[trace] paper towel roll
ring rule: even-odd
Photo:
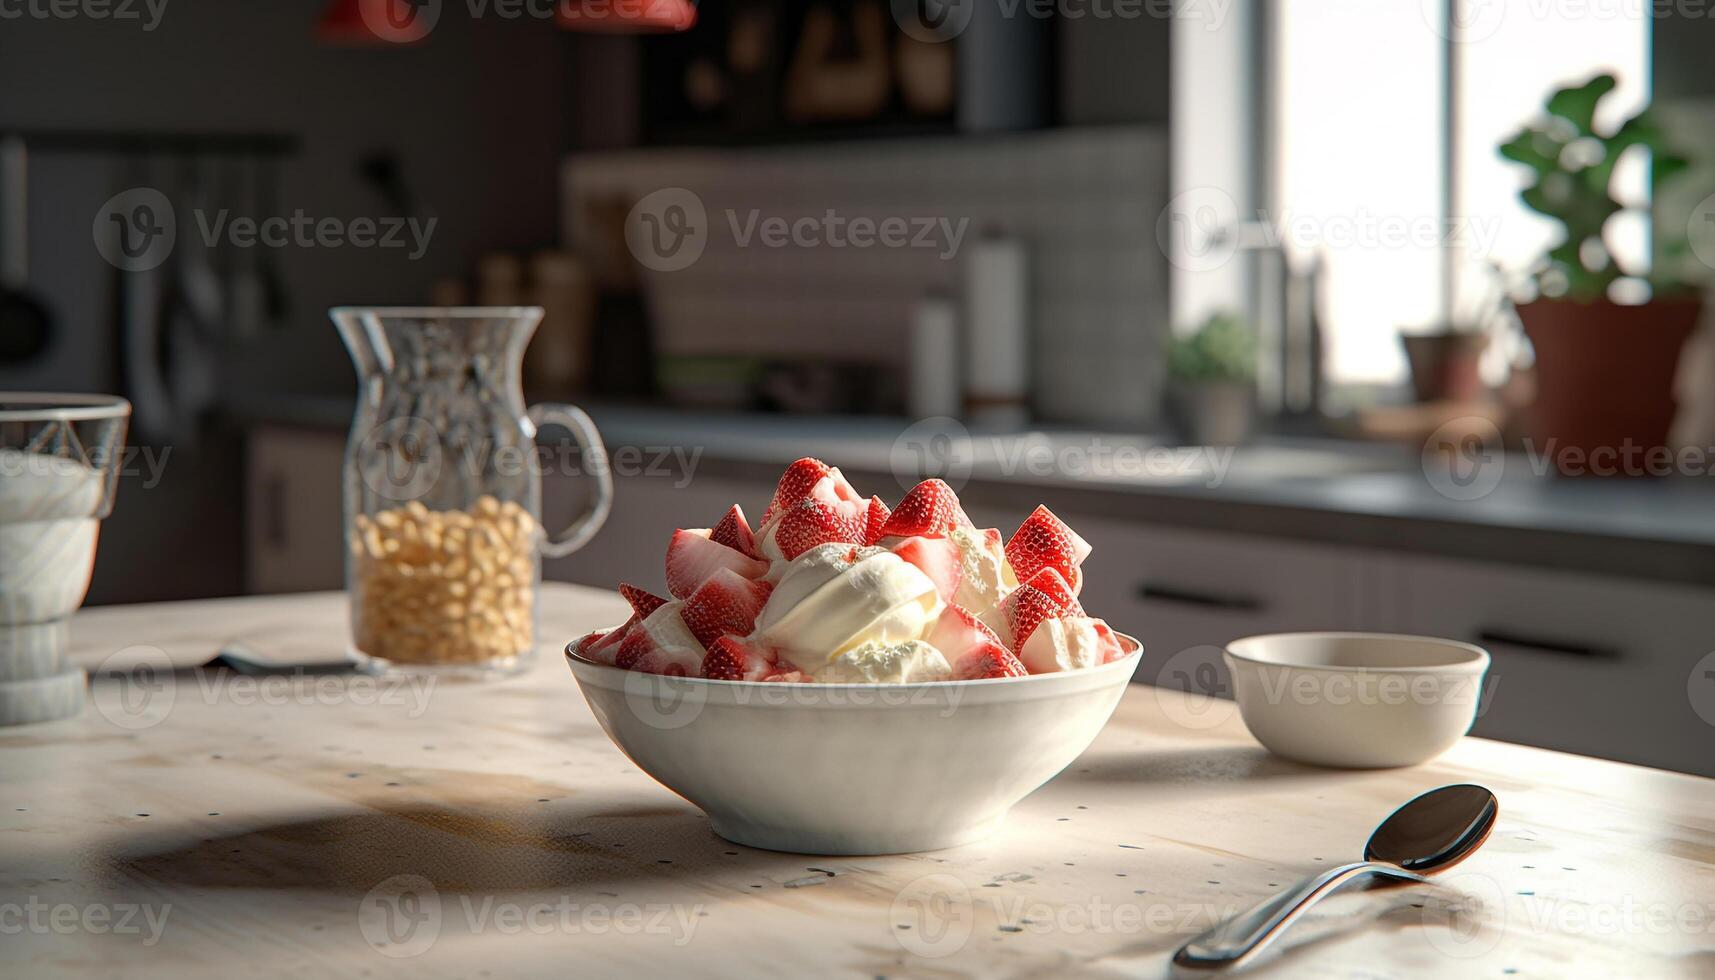
[[[959,379],[958,319],[956,306],[949,297],[931,294],[923,298],[913,311],[909,350],[907,410],[912,417],[919,419],[943,416],[956,417],[962,413],[963,399]]]
[[[973,245],[965,263],[966,401],[972,421],[990,425],[1021,425],[1028,420],[1028,398],[1030,382],[1029,339],[1028,256],[1024,244],[1014,239],[984,236]]]

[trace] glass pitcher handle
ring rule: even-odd
[[[548,557],[559,558],[572,554],[584,545],[600,530],[610,513],[613,499],[613,483],[607,452],[598,430],[585,412],[571,405],[552,403],[544,403],[529,407],[528,417],[538,432],[546,425],[557,425],[569,430],[582,451],[586,467],[596,479],[596,498],[587,511],[557,536],[545,531],[540,550]]]

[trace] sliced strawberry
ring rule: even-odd
[[[1097,619],[1094,623],[1094,629],[1100,642],[1102,653],[1100,663],[1110,663],[1124,658],[1127,654],[1124,643],[1120,640],[1118,635],[1103,620]]]
[[[1081,589],[1081,574],[1077,569],[1091,549],[1087,543],[1044,506],[1039,505],[1025,521],[1006,544],[1005,553],[1020,581],[1027,581],[1042,568],[1051,567],[1058,571],[1075,593]]]
[[[937,592],[944,602],[951,603],[963,578],[963,569],[960,551],[955,542],[949,538],[911,537],[891,546],[893,553],[923,571],[935,584]]]
[[[884,535],[905,537],[927,535],[944,535],[956,526],[970,526],[971,522],[961,509],[954,491],[943,480],[931,479],[920,483],[907,494],[893,511],[884,528]]]
[[[788,466],[778,483],[773,497],[764,512],[762,522],[766,525],[775,512],[812,498],[816,486],[834,471],[821,461],[810,457],[803,457]]]
[[[661,607],[628,632],[619,645],[614,665],[626,669],[649,673],[683,676],[695,676],[700,672],[705,650],[686,626],[680,614],[682,603],[670,602]]]
[[[1025,677],[1028,673],[1022,662],[997,641],[974,648],[958,658],[950,661],[953,680],[966,680],[1005,677]]]
[[[1001,610],[1008,624],[1010,635],[1010,648],[1015,652],[1021,651],[1034,630],[1046,619],[1058,619],[1066,614],[1066,610],[1048,594],[1031,585],[1024,585],[1008,594],[1001,604]]]
[[[721,568],[711,576],[685,601],[681,616],[692,634],[706,647],[725,634],[747,635],[753,630],[756,618],[773,587],[766,582],[749,579],[727,568]]]
[[[1063,614],[1082,616],[1086,614],[1078,600],[1075,591],[1059,571],[1051,567],[1044,567],[1036,572],[1025,584],[1035,588],[1047,595],[1060,609]]]
[[[969,651],[991,643],[1002,643],[1001,639],[973,612],[960,605],[949,603],[925,639],[951,661]]]
[[[813,496],[821,496],[824,490],[832,494],[833,499],[841,501],[860,502],[865,499],[844,476],[837,466],[829,469],[828,478],[829,482],[825,486],[818,484],[813,490]]]
[[[719,636],[710,646],[702,664],[702,676],[712,679],[729,680],[760,680],[779,672],[765,648],[748,644],[735,635]]]
[[[583,658],[612,665],[617,648],[617,638],[612,643],[606,642],[621,632],[623,628],[609,631],[594,631],[580,638],[574,645],[575,651]],[[626,624],[628,627],[636,622],[635,618]]]
[[[740,506],[734,505],[711,532],[710,539],[724,545],[752,558],[761,558],[760,554],[757,550],[754,534]]]
[[[794,669],[789,671],[784,671],[763,676],[762,680],[770,682],[797,683],[808,680],[801,671]]]
[[[629,583],[621,583],[618,590],[631,606],[636,617],[640,619],[646,617],[652,613],[667,601]]]
[[[862,544],[866,536],[867,510],[854,509],[848,502],[837,505],[817,500],[806,500],[793,506],[780,515],[779,523],[774,532],[774,543],[784,558],[790,561],[814,546],[829,543]]]
[[[866,516],[865,545],[873,545],[885,535],[885,527],[891,515],[891,511],[879,496],[871,496]]]
[[[751,558],[727,546],[711,540],[709,531],[705,529],[680,530],[673,535],[666,557],[666,573],[670,594],[677,599],[686,598],[718,571],[724,568],[730,569],[747,578],[762,578],[770,568],[767,562]]]

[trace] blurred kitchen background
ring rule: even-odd
[[[624,577],[654,584],[670,529],[716,520],[734,499],[759,513],[782,464],[814,453],[891,500],[923,474],[954,481],[974,518],[1008,532],[1042,499],[1094,543],[1084,603],[1148,646],[1142,680],[1221,692],[1218,644],[1244,634],[1313,627],[1431,633],[1482,642],[1497,658],[1478,734],[1715,775],[1715,644],[1715,350],[1697,302],[1715,256],[1715,22],[1698,6],[1478,0],[1099,0],[560,0],[287,0],[135,2],[110,17],[78,4],[0,19],[0,269],[11,315],[0,321],[0,390],[114,391],[134,400],[133,459],[102,541],[92,604],[343,587],[340,471],[357,379],[325,311],[333,305],[542,305],[547,313],[525,364],[530,400],[573,400],[590,411],[617,457],[618,500],[606,530],[547,576],[605,587]],[[146,232],[152,203],[176,217],[176,246],[147,271],[114,257],[112,230]],[[547,522],[576,511],[587,488],[573,454],[556,456]],[[249,246],[219,221],[301,217],[311,231]]]

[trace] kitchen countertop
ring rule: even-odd
[[[1437,784],[1478,781],[1498,793],[1502,816],[1489,844],[1431,888],[1340,895],[1295,927],[1253,975],[1402,976],[1707,976],[1715,972],[1715,781],[1470,738],[1434,764],[1394,771],[1331,772],[1273,759],[1248,736],[1230,704],[1135,685],[1090,751],[1017,807],[1000,835],[985,843],[920,855],[826,859],[758,851],[720,841],[697,810],[640,773],[602,734],[552,645],[625,614],[617,595],[565,585],[543,586],[544,645],[526,675],[490,684],[397,685],[362,677],[261,681],[191,670],[92,683],[93,706],[78,720],[0,731],[0,974],[228,977],[245,973],[438,977],[517,975],[1165,976],[1171,950],[1219,916],[1359,853],[1371,827],[1397,804]],[[344,648],[344,597],[315,594],[86,610],[73,621],[75,657],[89,666],[156,659],[189,668],[235,639],[264,650],[333,655]]]
[[[1460,486],[1443,493],[1426,475],[1421,454],[1396,445],[1321,438],[1271,439],[1235,451],[1228,463],[1202,449],[1179,450],[1146,435],[1053,429],[1023,434],[990,434],[936,426],[911,428],[909,420],[884,417],[803,417],[597,404],[589,408],[610,447],[634,446],[654,453],[671,446],[700,473],[773,483],[784,464],[801,455],[817,455],[871,481],[900,473],[907,487],[921,468],[918,445],[955,462],[950,479],[971,503],[1028,510],[1049,491],[1056,510],[1139,522],[1485,561],[1502,561],[1563,570],[1699,585],[1715,583],[1715,468],[1710,475],[1651,479],[1564,479],[1538,473],[1543,463],[1519,452],[1493,458],[1493,489],[1471,500]],[[344,431],[350,425],[351,403],[343,398],[259,400],[235,408],[233,417],[243,423],[271,422]]]

